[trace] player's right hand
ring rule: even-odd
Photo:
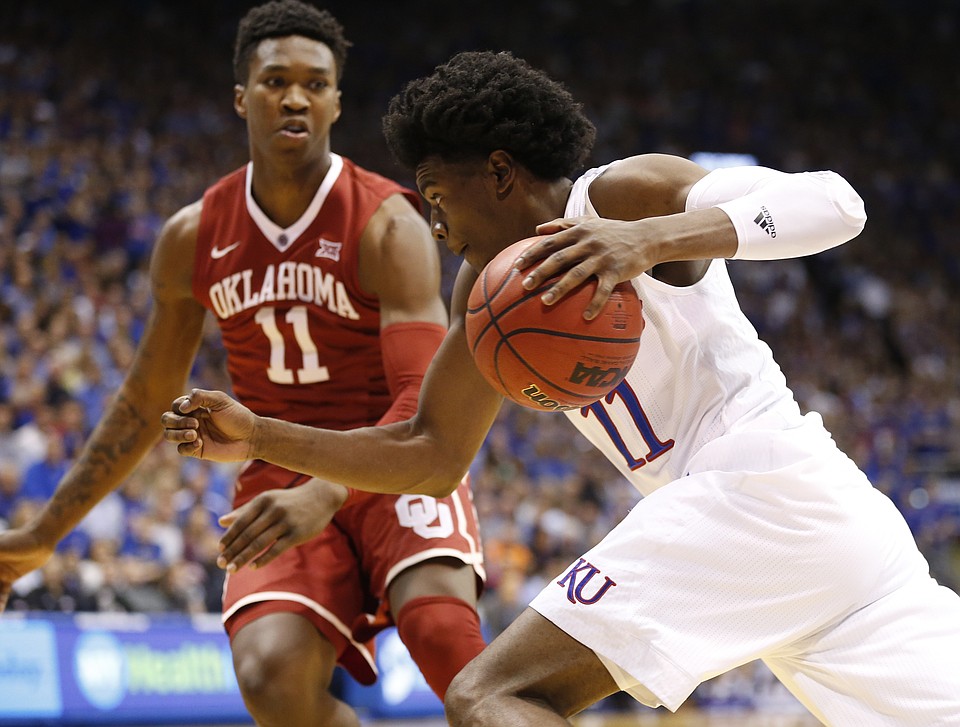
[[[190,394],[179,397],[172,403],[172,408],[161,416],[166,441],[176,444],[180,455],[220,462],[243,461],[249,459],[256,430],[257,417],[249,409],[222,392],[193,389]]]
[[[29,530],[24,527],[0,532],[0,613],[5,609],[11,592],[13,583],[24,575],[44,565],[54,552],[54,547],[44,543]]]
[[[312,478],[302,485],[288,489],[269,490],[259,494],[245,504],[220,518],[219,523],[228,528],[220,540],[220,553],[217,564],[232,573],[250,562],[253,568],[262,567],[293,546],[298,545],[317,535],[328,525],[349,495],[349,491],[343,486]]]
[[[526,249],[516,262],[517,269],[524,271],[537,261],[541,263],[525,275],[522,285],[527,290],[537,289],[553,277],[560,277],[540,296],[545,304],[552,305],[592,277],[597,279],[597,289],[584,313],[584,319],[591,320],[596,317],[617,285],[642,273],[656,261],[650,257],[650,250],[655,249],[636,222],[589,217],[554,220],[537,226],[536,231],[542,238]]]

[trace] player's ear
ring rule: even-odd
[[[245,119],[247,114],[245,96],[246,89],[244,85],[240,84],[235,84],[234,89],[234,107],[235,111],[240,118]]]
[[[338,90],[336,96],[336,105],[335,114],[333,120],[334,123],[340,118],[342,111],[341,99],[342,95],[342,91]]]
[[[516,177],[516,163],[511,154],[504,150],[494,150],[487,158],[487,171],[489,176],[493,181],[498,198],[502,199],[509,195]]]

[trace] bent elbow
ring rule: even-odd
[[[422,493],[438,499],[442,499],[449,496],[455,492],[460,483],[460,480],[453,482],[448,482],[438,485],[432,485],[427,492]]]
[[[462,470],[449,468],[444,471],[435,473],[427,482],[423,483],[423,487],[420,491],[420,494],[425,494],[440,499],[448,496],[454,493],[462,482],[468,475],[468,470]]]
[[[853,231],[852,237],[858,235],[863,229],[867,219],[864,202],[862,198],[848,181],[840,175],[831,171],[814,173],[828,189],[831,201],[834,207],[844,224]]]

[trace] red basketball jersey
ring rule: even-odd
[[[330,169],[303,217],[285,230],[272,222],[254,201],[251,190],[252,163],[224,177],[205,192],[194,263],[193,292],[197,299],[215,315],[227,354],[227,364],[236,397],[258,414],[325,428],[346,429],[376,423],[391,403],[382,363],[379,334],[380,321],[378,300],[360,289],[358,275],[359,239],[373,213],[387,196],[402,192],[418,207],[417,194],[385,178],[361,168],[341,156],[332,154]]]

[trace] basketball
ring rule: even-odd
[[[584,407],[602,398],[622,381],[636,357],[644,324],[641,300],[630,282],[618,284],[596,318],[587,321],[582,314],[596,291],[597,281],[592,278],[549,307],[539,298],[558,278],[549,279],[536,289],[525,290],[521,282],[537,265],[521,272],[512,265],[523,251],[541,238],[533,237],[515,243],[503,250],[484,269],[470,292],[465,322],[468,344],[478,368],[490,384],[505,397],[523,406],[542,411],[565,411]]]

